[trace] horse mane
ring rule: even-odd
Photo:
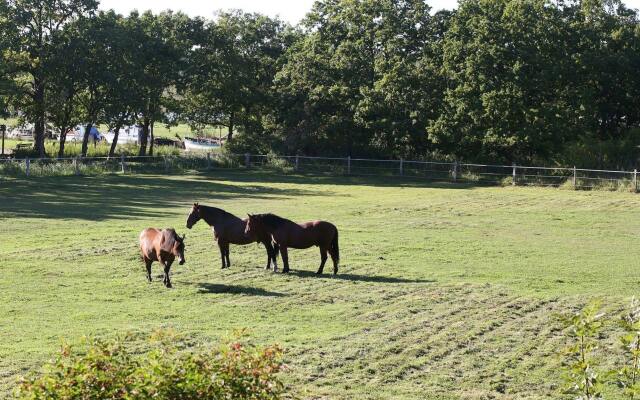
[[[200,205],[199,204],[200,213],[202,218],[206,220],[205,215],[213,216],[215,218],[224,217],[239,218],[234,215],[222,209],[210,206]]]
[[[272,229],[276,229],[284,224],[293,223],[293,221],[287,219],[276,215],[271,213],[264,214],[259,214],[255,215],[263,224]]]

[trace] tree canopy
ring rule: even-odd
[[[0,4],[0,110],[14,113],[36,125],[37,149],[43,155],[44,122],[52,123],[61,136],[72,126],[104,123],[114,130],[135,122],[144,128],[140,155],[152,150],[153,124],[187,123],[196,131],[225,126],[229,150],[318,155],[339,155],[505,162],[575,163],[582,165],[632,166],[637,163],[640,132],[640,26],[637,11],[626,8],[619,0],[461,0],[457,10],[435,12],[423,0],[318,0],[300,25],[294,27],[275,18],[234,10],[219,12],[211,21],[169,11],[158,14],[144,12],[121,16],[112,11],[98,12],[93,0],[3,0]]]

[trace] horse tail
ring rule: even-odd
[[[277,259],[279,251],[279,247],[278,243],[274,242],[272,242],[273,250],[273,255],[274,259]]]
[[[339,261],[340,258],[339,253],[338,232],[338,229],[336,228],[334,237],[331,243],[331,246],[332,252],[338,261]]]

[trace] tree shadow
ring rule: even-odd
[[[186,213],[188,207],[193,201],[204,200],[211,202],[242,198],[263,199],[285,199],[299,196],[330,195],[325,192],[298,188],[287,188],[267,187],[259,185],[238,185],[225,183],[218,180],[180,179],[170,176],[136,175],[114,175],[93,177],[33,177],[26,179],[13,180],[4,185],[0,185],[0,217],[69,218],[97,221],[113,218],[131,219],[159,216],[155,209],[175,207],[177,211]]]
[[[315,277],[318,278],[328,278],[341,280],[354,281],[377,283],[390,283],[394,284],[409,283],[434,283],[438,281],[430,279],[411,279],[390,277],[371,275],[365,275],[346,273],[339,273],[333,276],[331,268],[329,268],[329,272],[326,268],[324,274],[319,275],[314,272],[301,270],[290,270],[289,274],[305,278]]]
[[[314,184],[343,185],[355,185],[381,187],[441,188],[446,189],[473,189],[479,187],[496,186],[499,182],[472,181],[461,181],[453,182],[449,179],[414,176],[382,175],[341,175],[337,174],[304,172],[288,173],[263,169],[227,169],[222,168],[213,170],[196,173],[196,176],[204,178],[213,178],[218,181],[250,182],[273,183]],[[221,170],[225,175],[220,175]]]
[[[284,297],[289,295],[282,293],[269,291],[259,288],[243,286],[208,283],[198,283],[194,284],[199,288],[198,293],[205,294],[215,294],[224,293],[256,296],[277,297]],[[193,283],[186,283],[189,284],[194,285]]]

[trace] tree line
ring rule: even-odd
[[[578,163],[585,166],[635,166],[640,136],[640,25],[637,11],[625,7],[619,0],[460,0],[457,10],[434,12],[423,0],[318,0],[302,22],[295,27],[276,18],[234,10],[219,12],[214,19],[192,18],[178,12],[117,14],[113,11],[99,11],[95,0],[0,0],[0,112],[17,113],[35,125],[35,150],[44,157],[45,123],[53,125],[61,139],[59,154],[63,154],[65,132],[80,123],[87,125],[83,146],[85,154],[90,127],[104,123],[115,132],[132,123],[143,127],[140,155],[153,153],[153,125],[185,123],[197,130],[213,126],[226,126],[230,150],[315,155],[339,155],[505,162]]]

